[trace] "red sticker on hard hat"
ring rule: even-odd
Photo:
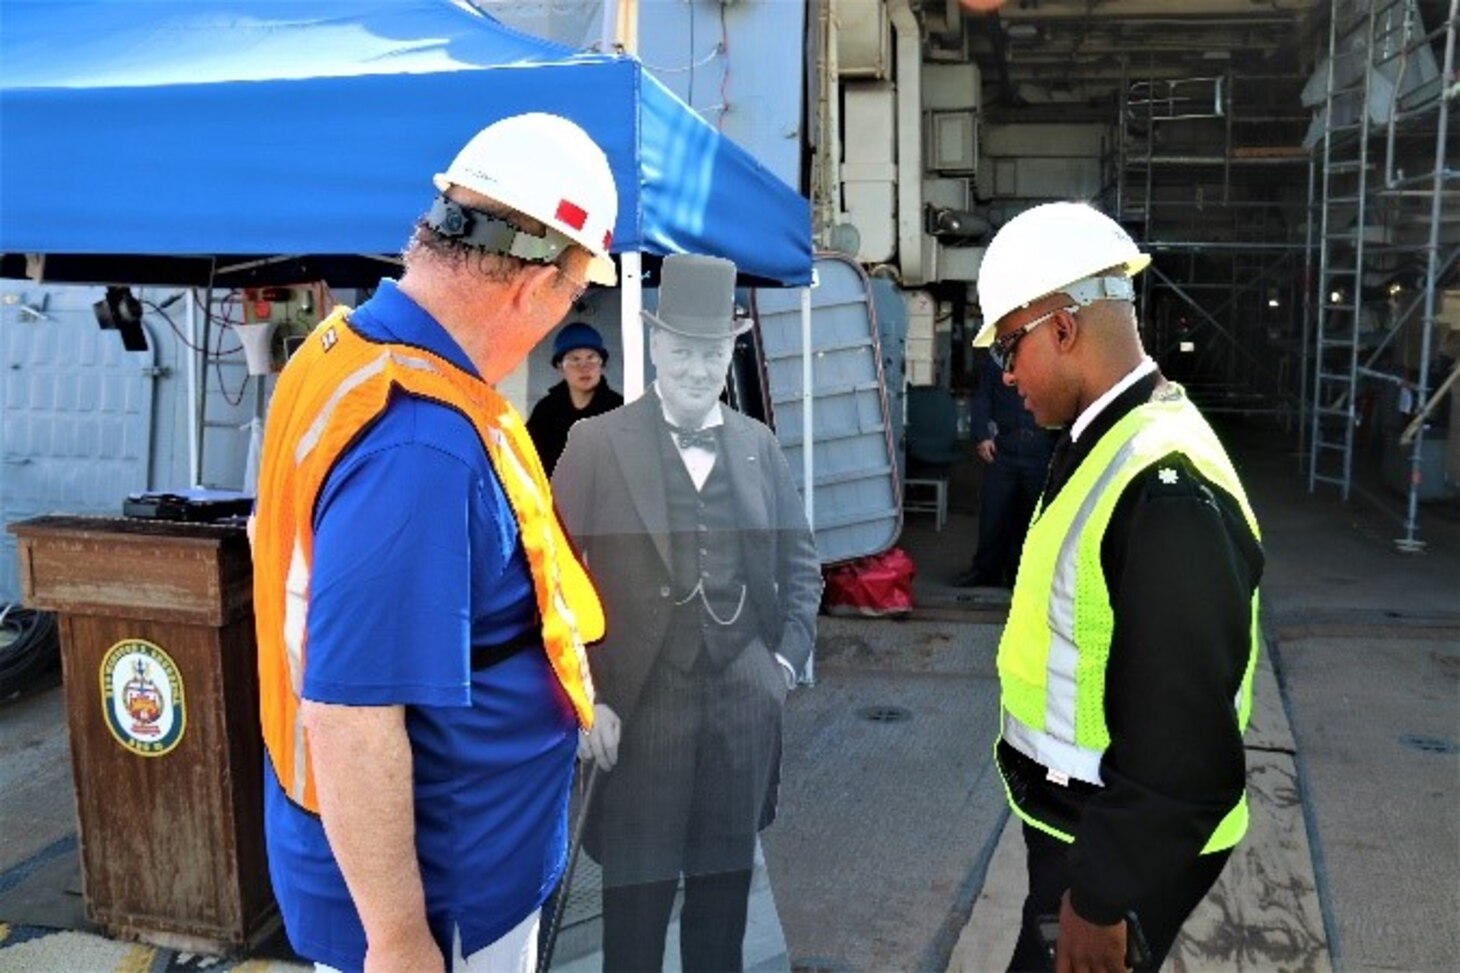
[[[586,211],[569,201],[565,199],[559,202],[555,216],[557,220],[578,230],[582,229],[585,224],[587,217]]]
[[[612,229],[605,231],[603,242],[603,250],[607,251],[610,249],[612,237]]]

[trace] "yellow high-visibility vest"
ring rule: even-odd
[[[313,549],[313,513],[317,497],[335,463],[356,438],[385,409],[393,388],[455,409],[473,424],[513,510],[533,580],[544,646],[555,673],[584,729],[592,725],[594,693],[584,645],[603,637],[604,613],[596,591],[565,537],[554,510],[549,485],[520,414],[489,385],[445,359],[417,347],[368,340],[349,327],[346,308],[337,308],[305,341],[279,376],[265,432],[253,531],[254,605],[258,647],[260,714],[264,740],[279,781],[294,802],[317,814],[318,806],[299,709],[305,662],[308,601]]]
[[[1174,382],[1159,397],[1132,410],[1104,434],[1048,507],[1037,509],[1025,542],[1009,614],[998,651],[1002,714],[1001,739],[1048,769],[1101,786],[1100,762],[1111,741],[1105,719],[1105,677],[1115,620],[1101,562],[1101,545],[1116,504],[1126,487],[1141,473],[1172,452],[1185,455],[1203,476],[1235,498],[1254,537],[1260,538],[1258,525],[1237,474],[1215,433]],[[1245,731],[1252,705],[1252,683],[1260,642],[1258,593],[1251,598],[1250,646],[1244,676],[1233,703],[1240,728]],[[1211,835],[1203,854],[1234,847],[1247,829],[1248,811],[1245,793]],[[1068,843],[1074,838],[1050,824],[1033,818],[1009,796],[1010,807],[1027,823]]]

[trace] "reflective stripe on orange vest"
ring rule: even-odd
[[[553,507],[549,485],[520,414],[490,386],[442,358],[416,347],[368,341],[348,326],[345,308],[337,308],[302,344],[278,379],[265,432],[254,526],[254,602],[259,654],[260,714],[264,740],[280,783],[297,805],[319,812],[299,708],[307,650],[306,637],[315,502],[338,458],[386,407],[392,388],[454,408],[473,424],[511,505],[532,576],[545,650],[583,728],[592,726],[594,692],[584,646],[604,635],[604,614],[595,589],[566,539]]]

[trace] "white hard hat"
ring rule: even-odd
[[[560,116],[544,113],[528,113],[505,118],[481,130],[458,152],[446,172],[434,175],[434,186],[444,194],[451,185],[463,186],[537,220],[586,249],[593,257],[586,275],[591,282],[611,286],[616,283],[616,272],[609,251],[617,216],[618,196],[611,168],[604,152],[580,126]]]
[[[1113,267],[1122,267],[1129,278],[1150,264],[1150,256],[1141,252],[1127,232],[1110,218],[1084,203],[1054,202],[1027,209],[1003,225],[986,250],[978,272],[977,290],[984,323],[972,344],[983,348],[993,343],[997,322],[1010,312]],[[1078,303],[1084,305],[1095,299],[1131,298],[1131,286],[1109,278],[1097,278],[1101,287],[1079,288]]]

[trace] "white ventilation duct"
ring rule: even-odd
[[[897,234],[900,270],[904,285],[911,286],[924,282],[921,193],[923,172],[921,118],[921,38],[919,24],[907,0],[889,0],[888,11],[895,36],[895,53],[897,157]]]

